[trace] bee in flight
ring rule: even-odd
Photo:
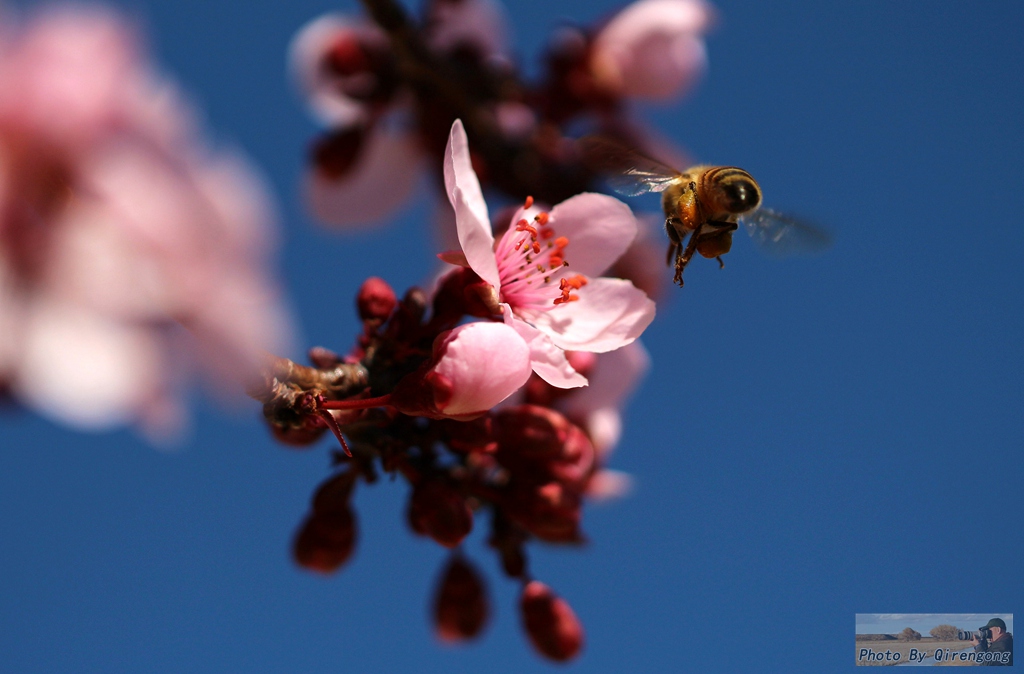
[[[683,286],[683,271],[696,251],[706,258],[714,258],[724,267],[721,257],[731,250],[733,232],[742,224],[761,249],[774,254],[812,252],[826,248],[832,240],[827,232],[761,206],[762,193],[759,185],[749,173],[737,167],[701,165],[680,171],[615,142],[598,136],[588,136],[578,142],[586,165],[607,175],[610,186],[624,196],[635,196],[652,192],[662,192],[662,206],[666,217],[665,227],[670,240],[667,258],[669,264],[675,259],[674,283]]]

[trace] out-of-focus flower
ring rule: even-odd
[[[710,6],[701,0],[641,0],[626,7],[607,24],[595,38],[590,57],[592,74],[602,89],[618,96],[654,99],[667,99],[678,95],[692,84],[706,67],[706,56],[703,35],[709,27],[713,16]]]
[[[533,370],[548,383],[565,389],[586,384],[586,378],[574,370],[565,357],[564,350],[603,352],[617,349],[635,340],[654,318],[655,304],[629,282],[621,279],[596,278],[626,250],[636,235],[636,222],[627,206],[614,198],[598,194],[580,194],[554,207],[548,214],[529,203],[515,214],[511,225],[495,246],[485,201],[470,159],[468,140],[459,120],[452,127],[445,159],[445,181],[449,199],[455,211],[459,238],[466,263],[492,290],[491,307],[528,342]]]
[[[441,577],[434,601],[434,617],[436,634],[441,641],[452,642],[475,638],[485,626],[489,617],[489,607],[486,586],[476,569],[461,555],[455,555],[447,565]]]
[[[621,408],[650,367],[650,358],[640,341],[636,341],[620,349],[598,355],[587,373],[589,386],[570,392],[555,403],[557,408],[584,428],[602,459],[617,445],[621,430]]]
[[[0,376],[20,399],[46,415],[83,427],[101,427],[138,419],[149,432],[169,431],[182,416],[173,394],[192,363],[226,388],[238,386],[256,374],[265,350],[284,349],[290,323],[267,273],[271,208],[261,181],[240,157],[207,151],[194,129],[193,116],[172,87],[148,66],[134,34],[120,18],[103,10],[62,8],[41,14],[0,43],[0,336]]]
[[[313,114],[330,131],[314,146],[311,169],[306,179],[307,199],[313,216],[324,223],[346,227],[375,226],[406,204],[422,178],[425,166],[424,152],[411,120],[413,97],[403,88],[387,35],[378,27],[361,18],[329,13],[305,25],[294,38],[290,49],[292,71]],[[435,51],[476,65],[485,62],[493,69],[504,63],[506,22],[502,6],[491,0],[438,0],[429,4],[424,32],[427,45]],[[518,129],[531,122],[523,118],[521,107],[509,105],[495,111],[507,126]]]
[[[306,179],[307,199],[314,217],[326,223],[343,226],[367,226],[386,218],[407,201],[420,179],[422,166],[421,152],[413,134],[402,129],[399,121],[385,118],[398,102],[398,81],[388,39],[385,33],[365,20],[340,14],[327,14],[307,24],[293,39],[290,49],[291,70],[314,116],[332,131],[317,142],[313,150],[312,165]]]
[[[406,414],[440,418],[471,419],[486,412],[516,391],[528,380],[531,372],[530,353],[528,346],[515,330],[503,324],[487,322],[476,322],[463,325],[442,334],[435,340],[432,358],[422,372],[414,373],[399,383],[391,397],[391,403]]]
[[[546,585],[538,581],[531,581],[524,586],[520,601],[520,606],[524,627],[533,645],[542,655],[557,661],[566,661],[576,656],[582,647],[584,635],[582,626],[567,602],[558,596]]]

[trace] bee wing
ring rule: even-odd
[[[625,196],[638,196],[646,193],[663,191],[681,175],[678,170],[623,145],[599,136],[588,136],[578,140],[577,144],[587,166],[593,170],[604,175],[612,189]]]
[[[751,214],[743,216],[740,219],[759,248],[772,255],[787,255],[819,252],[831,246],[832,236],[828,231],[766,208],[761,208]]]

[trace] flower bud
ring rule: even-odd
[[[350,507],[346,507],[326,515],[313,514],[307,518],[296,537],[293,548],[293,554],[297,563],[307,569],[326,574],[338,570],[350,557],[354,549],[357,536],[356,518]]]
[[[596,468],[596,454],[592,444],[584,432],[559,413],[548,408],[531,405],[521,405],[500,411],[493,418],[494,437],[498,444],[497,458],[504,466],[521,479],[536,481],[558,480],[573,488],[582,489]]]
[[[390,285],[382,279],[375,277],[370,277],[364,281],[358,293],[356,303],[359,316],[362,321],[385,321],[391,314],[397,305],[397,297]]]
[[[580,543],[583,539],[578,527],[581,519],[582,492],[568,489],[556,480],[540,485],[513,481],[509,486],[502,505],[505,513],[513,522],[543,541],[563,543]]]
[[[411,528],[417,533],[428,536],[445,547],[452,548],[458,545],[472,529],[473,515],[463,496],[444,481],[427,479],[422,481],[414,487],[409,504],[408,517]]]
[[[426,366],[402,379],[391,394],[391,404],[406,415],[467,420],[482,415],[521,387],[528,379],[532,370],[529,347],[514,329],[501,323],[474,322],[440,334],[434,343],[432,359]]]
[[[579,652],[583,644],[583,628],[568,603],[553,593],[549,587],[538,581],[531,581],[524,587],[520,602],[523,624],[533,646],[544,656],[557,661],[566,661],[575,657]]]
[[[486,586],[473,566],[459,556],[455,556],[449,563],[440,580],[434,600],[434,618],[436,634],[442,641],[451,642],[470,639],[478,635],[486,624],[489,617],[489,610]]]

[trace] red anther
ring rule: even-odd
[[[542,251],[538,242],[534,240],[532,243],[532,248],[535,254],[538,254]]]
[[[524,231],[529,232],[531,239],[536,239],[538,234],[536,228],[531,225],[525,220],[520,220],[516,227],[516,231]]]
[[[542,227],[548,223],[550,216],[548,212],[539,212],[535,217],[535,221],[539,223]]]
[[[435,633],[443,641],[449,642],[470,639],[478,635],[486,624],[489,616],[489,610],[486,587],[476,570],[460,556],[454,556],[444,571],[437,589],[434,602]]]
[[[542,655],[557,661],[567,661],[576,656],[582,648],[584,635],[582,626],[567,602],[553,593],[548,586],[538,581],[531,581],[525,585],[520,602],[523,624],[532,644]]]
[[[417,533],[428,536],[445,547],[454,548],[471,532],[473,521],[472,512],[466,502],[465,497],[445,482],[433,478],[421,482],[414,487],[409,504],[408,517],[411,528]]]
[[[391,315],[398,303],[394,291],[386,281],[377,277],[370,277],[363,282],[357,295],[356,303],[360,319],[364,321],[384,321]]]
[[[562,295],[553,301],[556,305],[579,300],[579,296],[570,294],[572,290],[577,290],[587,283],[587,279],[581,275],[577,275],[569,278],[561,278],[559,288]]]
[[[544,226],[539,231],[540,237],[544,240],[548,240],[552,238],[555,234],[554,229]]]
[[[568,237],[560,236],[553,242],[556,247],[560,249],[564,249],[569,243]]]
[[[531,208],[534,203],[534,200],[532,196],[527,196],[524,205],[524,210]]]

